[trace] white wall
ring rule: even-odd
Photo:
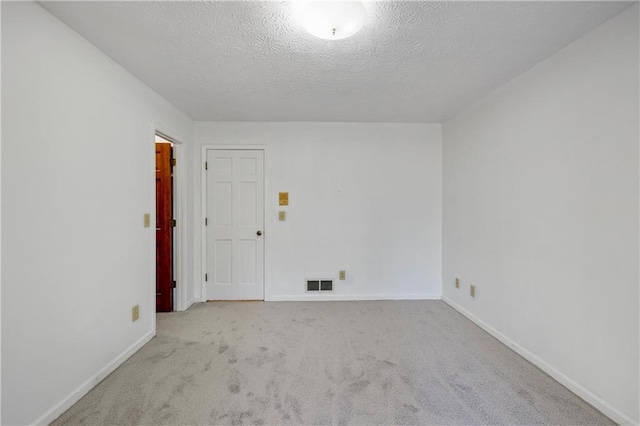
[[[268,228],[265,237],[267,270],[266,300],[348,299],[439,298],[441,291],[441,125],[407,124],[283,123],[224,123],[196,122],[194,132],[195,146],[206,144],[262,144],[267,146],[267,176],[269,188],[265,198]],[[306,278],[332,278],[336,279],[333,294],[313,295],[306,296],[304,282]],[[277,221],[279,191],[289,192],[290,205],[284,209],[287,213],[287,221]],[[337,281],[339,269],[346,269],[347,281]],[[201,154],[196,154],[194,169],[201,170]],[[201,276],[200,257],[196,256],[196,277]],[[194,223],[202,222],[198,204]],[[200,190],[200,176],[194,182],[198,195]],[[199,232],[196,239],[196,250],[200,251]]]
[[[639,103],[638,86],[638,8],[637,4],[586,35],[443,125],[444,256],[443,277],[445,298],[550,372],[587,400],[619,422],[638,422],[639,303],[638,244],[639,194],[638,179]],[[469,298],[469,284],[479,287],[476,299]],[[454,289],[454,277],[462,278],[462,290]]]
[[[2,229],[3,270],[2,275],[2,424],[21,424],[51,420],[91,386],[130,350],[153,335],[155,253],[153,227],[143,228],[143,212],[154,212],[153,136],[152,121],[162,123],[164,129],[175,129],[176,137],[189,141],[192,130],[192,121],[101,53],[97,49],[34,3],[2,3]],[[140,303],[141,320],[131,323],[131,307]]]

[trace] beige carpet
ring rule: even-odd
[[[197,304],[186,312],[158,315],[157,336],[53,424],[172,424],[294,425],[359,424],[460,424],[469,425],[492,424],[613,424],[606,417],[440,301],[374,301],[370,302],[254,302]]]

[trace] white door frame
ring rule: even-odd
[[[152,121],[151,126],[152,152],[150,156],[151,162],[153,189],[153,201],[151,205],[151,223],[155,223],[156,212],[155,193],[155,139],[157,134],[172,142],[174,155],[177,164],[174,173],[174,202],[176,207],[173,212],[173,217],[176,221],[175,236],[173,250],[176,268],[173,274],[176,281],[176,292],[173,305],[175,311],[185,311],[194,301],[187,301],[187,274],[185,250],[188,246],[187,241],[187,226],[188,216],[186,211],[187,173],[187,160],[185,139],[183,135],[171,128],[158,121]],[[153,235],[152,241],[153,245],[152,288],[152,322],[155,333],[156,273],[156,256],[155,225],[152,225]]]
[[[268,300],[268,276],[269,267],[268,257],[269,227],[270,219],[268,215],[268,206],[270,203],[268,161],[268,151],[266,145],[234,144],[208,144],[202,145],[201,152],[201,215],[200,217],[201,227],[201,297],[203,302],[208,301],[207,296],[205,276],[207,272],[206,227],[205,227],[207,187],[207,179],[205,165],[208,150],[262,150],[264,153],[264,162],[263,166],[264,180],[264,201],[263,205],[264,225],[263,264],[264,272],[263,287],[264,301]]]

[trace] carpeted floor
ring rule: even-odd
[[[542,372],[440,301],[366,301],[362,302],[219,302],[195,305],[185,312],[158,315],[157,336],[56,421],[54,425],[75,424],[247,424],[296,425],[361,424],[457,424],[470,425],[493,424],[556,424],[560,425],[613,424],[610,420]]]

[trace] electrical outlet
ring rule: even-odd
[[[284,211],[279,211],[278,216],[279,221],[285,221],[286,219],[286,212]]]
[[[471,285],[470,288],[470,296],[475,298],[476,292],[476,287],[475,285]]]
[[[340,270],[339,273],[339,280],[345,280],[346,278],[346,271],[344,270]]]
[[[455,278],[455,286],[458,290],[460,287],[460,280],[459,278]]]
[[[150,227],[150,215],[149,213],[145,213],[144,216],[144,227],[146,228]]]
[[[136,305],[132,307],[132,322],[134,322],[139,319],[139,305]]]

